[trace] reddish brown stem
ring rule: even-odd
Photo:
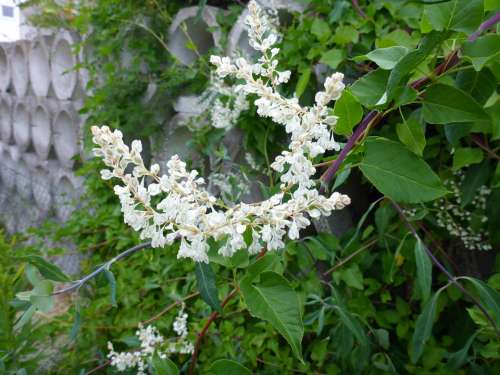
[[[472,141],[482,149],[492,158],[498,160],[500,160],[500,157],[492,150],[485,144],[482,142],[480,137],[475,135],[473,136],[472,137]]]
[[[198,335],[195,343],[194,350],[192,356],[188,374],[193,375],[196,365],[197,358],[202,341],[206,334],[210,326],[220,314],[216,310],[210,314],[210,315],[207,321],[202,329]],[[227,295],[221,304],[221,309],[223,309],[226,304],[238,293],[238,289],[234,289]]]
[[[208,330],[210,326],[213,322],[220,314],[216,311],[212,312],[204,326],[198,335],[197,339],[195,343],[194,350],[192,356],[188,374],[193,375],[196,365],[197,358],[202,341]],[[225,298],[221,304],[221,309],[223,309],[230,299],[234,297],[238,293],[238,289],[236,288],[228,294]],[[266,250],[264,247],[257,256],[256,258],[257,260],[265,256]]]
[[[358,0],[353,0],[351,1],[354,8],[360,17],[365,18],[363,19],[368,19],[367,15],[364,12],[360,6]]]

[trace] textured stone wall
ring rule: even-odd
[[[82,81],[77,72],[72,70],[77,61],[71,50],[73,44],[77,41],[77,37],[66,31],[59,31],[52,33],[39,34],[32,39],[0,44],[0,219],[10,232],[23,231],[49,217],[64,221],[75,207],[76,198],[81,194],[82,181],[73,174],[74,156],[82,154],[81,133],[84,118],[78,114],[85,96]]]

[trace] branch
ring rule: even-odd
[[[500,160],[500,158],[497,154],[481,141],[480,137],[476,136],[472,136],[472,141],[482,149],[492,158],[498,160]]]
[[[353,134],[349,138],[346,144],[337,158],[320,178],[323,185],[320,190],[320,192],[324,192],[328,184],[333,178],[341,165],[346,158],[348,154],[357,143],[365,134],[369,128],[369,124],[376,125],[383,119],[384,115],[383,113],[376,111],[370,111],[364,118],[358,126]],[[433,78],[442,74],[449,70],[459,63],[458,50],[457,49],[448,55],[444,62],[438,65],[431,74],[426,76],[411,83],[410,86],[415,89],[418,89]],[[497,14],[485,21],[474,34],[469,37],[468,41],[475,41],[480,34],[485,30],[500,22],[500,13]]]
[[[204,326],[198,335],[192,356],[188,374],[193,375],[195,368],[200,346],[205,335],[213,321],[220,315],[217,311],[212,312]],[[229,301],[232,298],[238,293],[239,289],[236,288],[230,292],[225,298],[221,304],[221,309],[225,308],[224,307]],[[255,260],[258,260],[264,256],[266,252],[266,248],[263,248],[257,256]]]
[[[126,250],[102,265],[95,270],[91,273],[80,280],[74,281],[72,285],[68,287],[55,292],[51,295],[58,295],[68,293],[79,289],[79,288],[102,272],[109,269],[112,264],[145,248],[150,247],[151,243],[150,241],[148,242],[142,243],[135,246]]]
[[[500,12],[499,12],[481,24],[477,31],[470,35],[468,39],[469,42],[474,42],[479,36],[482,32],[488,29],[493,26],[497,23],[500,22]]]
[[[212,323],[220,314],[216,311],[212,312],[204,326],[198,335],[195,343],[194,350],[192,356],[188,374],[193,375],[195,369],[197,358],[202,341],[206,334],[209,328]],[[230,299],[234,297],[238,293],[238,289],[233,289],[224,299],[221,304],[221,310],[228,303]]]
[[[379,241],[376,239],[371,241],[364,245],[348,256],[340,261],[334,266],[323,273],[325,276],[335,271],[353,258],[363,251],[369,248]]]
[[[435,256],[420,238],[418,234],[413,226],[404,213],[399,205],[394,201],[390,200],[393,206],[396,210],[401,218],[405,223],[407,227],[415,238],[422,243],[423,247],[433,263],[434,263],[441,272],[445,274],[449,281],[452,283],[480,309],[483,314],[487,319],[492,326],[496,333],[498,337],[500,337],[500,333],[493,319],[482,305],[478,299],[477,299],[466,289],[457,281],[456,277],[451,274],[446,268]]]
[[[367,15],[364,12],[360,6],[358,0],[351,0],[353,6],[356,11],[360,17],[365,18],[363,19],[368,19]]]

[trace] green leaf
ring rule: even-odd
[[[18,321],[15,323],[14,330],[18,330],[20,329],[28,323],[31,319],[33,315],[36,311],[37,307],[33,305],[31,305],[27,310],[23,312]]]
[[[471,335],[465,344],[463,348],[449,355],[448,360],[445,366],[450,369],[458,369],[466,363],[467,359],[467,354],[469,350],[471,345],[476,337],[480,333],[478,331]]]
[[[43,257],[36,255],[25,255],[27,256],[18,257],[19,260],[27,262],[31,264],[37,268],[42,276],[43,276],[47,279],[54,281],[63,282],[68,282],[72,280],[62,271],[61,271],[59,267],[47,261]]]
[[[301,73],[296,86],[295,91],[297,97],[300,98],[300,97],[306,89],[310,79],[311,74],[311,70],[308,66],[306,69],[301,70]]]
[[[390,345],[389,340],[389,333],[387,330],[383,329],[375,329],[374,331],[374,335],[377,339],[378,342],[381,347],[387,350],[387,348],[388,350]]]
[[[289,284],[288,281],[278,274],[273,272],[265,272],[260,275],[260,282],[253,284],[250,279],[244,278],[240,284],[241,292],[251,314],[256,317],[268,321],[287,340],[290,345],[295,356],[302,361],[301,344],[304,331],[301,314],[301,309],[298,297],[296,293]]]
[[[337,271],[334,275],[335,279],[339,279],[344,281],[348,286],[359,290],[363,290],[363,275],[360,270],[358,264],[354,264],[347,268],[343,268]]]
[[[344,183],[350,175],[351,171],[350,165],[348,165],[344,167],[345,169],[338,173],[337,174],[332,188],[330,189],[333,191],[334,191]]]
[[[335,310],[336,310],[342,323],[354,336],[359,344],[364,346],[368,344],[367,338],[365,333],[361,325],[357,319],[353,317],[351,313],[341,306],[335,306]]]
[[[416,117],[412,116],[402,123],[398,123],[396,126],[396,129],[399,140],[404,144],[414,153],[419,156],[422,156],[426,143],[424,128],[419,122]]]
[[[414,250],[417,269],[417,282],[422,299],[424,303],[428,300],[431,292],[432,278],[432,264],[430,259],[425,249],[425,246],[420,239],[417,239]]]
[[[466,41],[463,46],[463,57],[471,62],[476,71],[480,71],[485,65],[494,59],[497,63],[500,56],[500,35],[496,34],[490,34],[478,38],[478,39],[472,42]]]
[[[442,84],[436,84],[431,86],[426,90],[423,107],[423,115],[426,122],[437,124],[446,124],[454,122],[460,123],[467,122],[492,122],[489,116],[484,110],[471,96],[461,90],[451,86]]]
[[[215,281],[215,276],[214,272],[209,264],[202,262],[197,262],[195,267],[195,271],[197,282],[197,286],[201,296],[204,301],[212,308],[222,314],[222,309],[220,303],[217,292],[217,289]]]
[[[331,49],[331,50],[324,52],[321,56],[320,63],[328,65],[331,69],[336,69],[341,62],[345,59],[345,52],[344,50],[336,49]]]
[[[493,289],[483,282],[477,279],[470,277],[464,276],[459,278],[467,280],[473,284],[479,295],[481,302],[492,312],[498,326],[500,323],[500,293]]]
[[[322,19],[317,17],[318,18],[315,18],[313,23],[311,27],[311,33],[317,37],[319,41],[324,42],[330,37],[331,33],[331,31],[329,26],[327,22]]]
[[[52,295],[53,287],[52,283],[48,280],[38,280],[34,285],[34,289],[28,292],[18,293],[17,296],[19,299],[28,301],[39,310],[43,312],[49,312],[53,309],[54,305],[54,299]]]
[[[239,363],[233,360],[225,359],[220,359],[215,361],[214,361],[209,369],[209,374],[214,375],[251,375],[252,373],[251,371]]]
[[[346,45],[350,43],[357,43],[359,38],[359,32],[353,26],[347,25],[344,25],[336,27],[334,35],[332,39],[336,44],[342,45]]]
[[[372,108],[378,104],[384,95],[387,81],[390,73],[387,71],[380,68],[367,74],[358,79],[351,87],[351,92],[358,100],[362,104],[366,107]]]
[[[460,139],[470,134],[471,129],[473,125],[470,123],[452,123],[444,125],[445,135],[449,143],[455,147],[460,146]]]
[[[360,164],[360,168],[365,177],[383,194],[399,202],[415,203],[429,201],[440,197],[447,193],[439,178],[432,170],[425,161],[419,158],[400,143],[383,138],[371,137],[365,142],[366,152],[364,157]]]
[[[154,357],[153,355],[152,362],[153,374],[158,375],[178,375],[179,371],[175,363],[168,358],[163,358],[163,359],[159,357],[158,353],[155,352]]]
[[[276,271],[276,268],[279,264],[280,260],[278,255],[274,252],[267,252],[264,256],[257,260],[251,265],[247,268],[247,272],[245,274],[245,278],[250,281],[254,280],[262,273],[266,271]]]
[[[363,56],[367,59],[374,62],[382,69],[389,70],[393,69],[400,60],[409,52],[408,48],[401,46],[392,46],[394,47],[381,48],[374,50]],[[358,60],[358,58],[355,59]]]
[[[461,207],[465,207],[469,203],[470,203],[476,194],[478,189],[485,184],[488,179],[490,170],[488,162],[484,162],[479,165],[475,165],[469,168],[463,181],[460,188],[461,192]]]
[[[420,46],[416,49],[403,56],[391,71],[387,83],[386,94],[387,98],[387,102],[389,102],[394,98],[397,88],[402,85],[406,86],[406,80],[414,70],[419,65],[425,60],[434,49],[446,39],[445,33],[431,32],[422,39]]]
[[[117,307],[116,296],[116,280],[113,273],[108,269],[104,267],[104,273],[109,283],[110,287],[110,302],[113,307]]]
[[[345,90],[342,95],[335,103],[333,114],[338,117],[337,123],[335,124],[334,129],[335,133],[345,135],[350,135],[355,125],[358,124],[362,117],[363,113],[362,107],[353,95],[348,91],[350,90]]]
[[[426,5],[424,11],[429,22],[437,31],[448,30],[461,31],[467,33],[472,33],[477,29],[483,17],[483,0],[453,0],[446,2],[442,2],[438,4]]]
[[[498,101],[497,100],[496,104],[491,107],[487,108],[487,111],[493,120],[493,130],[491,140],[499,140],[500,138],[500,102]]]
[[[480,163],[483,159],[483,153],[480,149],[476,148],[457,148],[453,156],[453,163],[452,170],[456,171],[464,167],[472,164],[476,164]]]
[[[484,0],[484,9],[485,11],[496,10],[499,8],[500,8],[500,0]]]
[[[439,295],[443,289],[442,287],[435,293],[425,306],[421,313],[418,317],[416,322],[415,329],[414,333],[412,337],[412,345],[410,355],[412,363],[416,363],[422,355],[426,343],[430,337],[432,332],[432,328],[436,317],[436,308]]]
[[[491,96],[496,91],[496,80],[494,74],[488,69],[486,68],[478,72],[472,69],[462,70],[457,73],[456,82],[457,87],[462,90],[469,93],[480,105],[484,105]]]

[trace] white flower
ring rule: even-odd
[[[288,150],[284,150],[270,166],[281,175],[281,191],[262,202],[251,204],[229,202],[225,205],[219,205],[217,199],[203,188],[204,180],[194,171],[188,171],[184,162],[175,154],[167,163],[167,175],[159,176],[159,166],[146,168],[140,154],[142,147],[140,142],[133,142],[130,150],[123,142],[121,133],[117,129],[113,132],[107,127],[92,127],[96,156],[102,157],[108,169],[102,172],[104,179],[112,176],[121,180],[123,186],[115,186],[115,191],[120,200],[125,221],[139,232],[142,239],[152,239],[152,247],[161,247],[180,238],[179,258],[190,258],[198,262],[208,262],[209,239],[224,242],[218,253],[231,257],[238,249],[247,248],[243,233],[251,229],[252,242],[248,249],[251,254],[258,253],[262,247],[272,250],[283,248],[286,233],[292,239],[299,239],[299,231],[311,224],[305,215],[315,218],[321,215],[330,215],[333,210],[342,209],[351,202],[348,196],[334,192],[329,198],[319,195],[313,177],[316,172],[311,159],[329,150],[338,150],[339,146],[335,141],[329,127],[337,119],[329,115],[328,102],[339,98],[344,87],[342,73],[335,73],[325,81],[325,91],[316,94],[316,104],[312,107],[301,107],[296,97],[288,98],[282,96],[277,88],[279,84],[288,80],[290,73],[276,71],[278,61],[274,58],[278,52],[274,45],[277,41],[274,27],[254,0],[249,5],[250,13],[247,20],[251,44],[263,54],[257,64],[251,64],[241,57],[234,63],[227,57],[212,56],[211,60],[221,78],[230,75],[244,82],[234,89],[228,89],[220,80],[217,84],[221,93],[242,93],[230,105],[236,106],[239,99],[243,109],[247,94],[255,94],[258,98],[255,102],[259,115],[267,117],[284,126],[291,140]],[[217,127],[230,128],[237,118],[218,97],[212,119],[217,121]],[[146,189],[145,179],[153,180]],[[127,173],[129,166],[133,166],[133,174]],[[239,109],[233,107],[232,111],[239,114]]]
[[[108,341],[109,358],[112,366],[116,367],[117,371],[121,372],[130,369],[137,368],[137,374],[146,374],[147,363],[151,360],[155,353],[161,358],[166,358],[168,353],[192,354],[194,348],[193,344],[187,339],[188,333],[187,322],[188,314],[184,312],[184,304],[173,323],[173,329],[177,336],[176,338],[165,339],[154,326],[147,326],[145,329],[140,323],[136,335],[140,341],[140,350],[119,353],[115,351],[112,343]]]

